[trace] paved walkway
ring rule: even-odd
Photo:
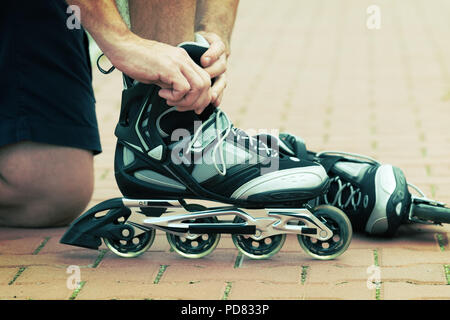
[[[333,149],[365,154],[403,168],[409,181],[421,187],[429,196],[450,203],[450,32],[448,17],[450,3],[445,0],[377,0],[381,13],[381,29],[370,30],[366,27],[367,9],[373,2],[364,0],[314,0],[284,0],[281,5],[269,0],[255,1],[242,1],[233,38],[233,50],[229,68],[229,86],[222,106],[237,126],[243,128],[287,131],[303,136],[312,150]],[[65,229],[22,230],[18,229],[0,229],[0,299],[446,299],[450,298],[450,247],[448,241],[450,226],[402,226],[397,238],[390,240],[355,235],[347,252],[334,261],[312,261],[301,249],[294,237],[289,237],[281,252],[268,261],[253,261],[239,256],[229,236],[224,236],[216,251],[202,260],[187,260],[170,251],[164,234],[158,233],[153,248],[137,259],[118,258],[105,250],[96,251],[61,245],[59,240]],[[96,190],[91,204],[119,195],[113,176],[113,155],[115,139],[112,133],[118,116],[121,86],[120,74],[116,71],[110,77],[95,73],[94,84],[104,152],[96,158]],[[78,275],[83,284],[80,289],[70,288],[71,281]]]

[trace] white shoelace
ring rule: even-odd
[[[213,164],[217,172],[222,176],[226,176],[227,168],[225,162],[224,156],[223,143],[230,133],[230,132],[234,134],[239,142],[241,139],[249,141],[249,146],[254,149],[258,149],[258,143],[260,144],[262,149],[265,150],[267,155],[270,156],[272,153],[270,148],[265,144],[254,137],[249,135],[242,130],[233,127],[232,123],[227,116],[222,110],[218,109],[216,113],[214,123],[217,137],[217,141],[213,149],[212,156]],[[190,152],[192,148],[201,136],[203,129],[210,121],[205,121],[198,127],[194,134],[192,139],[188,145],[187,152]],[[226,125],[224,131],[219,128],[218,124],[222,117],[226,120]],[[220,168],[216,160],[216,155],[219,150],[220,159],[222,168]],[[220,134],[222,130],[224,133]]]

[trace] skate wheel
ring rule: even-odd
[[[324,260],[330,260],[335,258],[342,254],[349,247],[352,237],[352,229],[351,224],[347,216],[340,209],[327,205],[321,205],[314,209],[313,214],[318,218],[333,232],[333,236],[329,239],[324,241],[319,240],[319,239],[303,235],[298,235],[298,241],[303,250],[311,256],[317,259]]]
[[[258,240],[253,239],[250,235],[232,234],[232,239],[235,245],[241,253],[252,259],[262,260],[263,259],[267,259],[279,252],[285,242],[286,236],[285,234],[282,234],[271,236]],[[244,221],[242,218],[236,217],[233,222],[236,223],[241,223]]]
[[[172,249],[179,254],[184,257],[194,259],[202,258],[206,256],[212,252],[217,246],[220,240],[220,234],[205,234],[180,236],[171,233],[167,233],[166,236],[169,243]],[[218,223],[218,219],[215,217],[210,217],[206,218],[196,219],[192,221],[183,221],[183,223]]]
[[[133,228],[130,226],[126,226],[122,231],[122,239],[114,239],[102,238],[105,244],[111,251],[117,255],[122,257],[131,258],[138,257],[149,249],[153,243],[156,233],[154,229],[147,231],[142,232],[136,235]]]

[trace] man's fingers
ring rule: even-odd
[[[159,92],[159,96],[167,100],[173,100],[175,101],[180,100],[188,93],[191,88],[191,86],[189,82],[181,72],[176,72],[171,75],[165,77],[161,77],[160,80],[161,84],[159,84],[162,88]]]
[[[209,37],[205,36],[206,40],[210,43],[210,46],[208,50],[202,55],[201,60],[201,64],[204,68],[208,67],[217,61],[222,55],[226,53],[226,50],[225,45],[222,40],[218,36],[214,34],[210,34]]]
[[[213,97],[212,102],[217,106],[215,103],[218,99],[223,93],[227,85],[226,74],[223,74],[217,78],[216,79],[212,87],[212,95]]]
[[[224,92],[222,92],[213,102],[212,100],[212,104],[216,107],[219,107],[222,101],[223,96]]]
[[[185,95],[185,93],[183,92],[177,91],[173,89],[169,88],[163,88],[165,89],[160,89],[158,94],[159,94],[160,97],[167,100],[168,101],[180,101]]]
[[[191,67],[189,66],[184,66],[181,71],[186,78],[190,85],[190,91],[181,99],[177,100],[173,99],[175,101],[170,101],[167,103],[177,103],[173,106],[182,107],[187,107],[193,105],[199,98],[205,89],[204,79],[202,79],[202,76]]]
[[[209,75],[211,78],[215,78],[221,75],[225,72],[226,72],[227,66],[226,55],[224,54],[222,54],[216,62],[204,69]]]

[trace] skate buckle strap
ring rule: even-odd
[[[428,222],[415,218],[413,214],[414,212],[414,207],[417,205],[422,204],[426,204],[434,206],[443,207],[445,207],[446,204],[442,202],[436,200],[430,199],[425,195],[423,191],[416,186],[410,183],[408,183],[408,187],[409,187],[418,193],[421,196],[416,196],[412,195],[411,198],[411,205],[409,210],[409,214],[408,216],[410,221],[417,222],[424,224],[435,224],[432,222]]]
[[[326,150],[327,151],[318,152],[315,156],[319,158],[322,156],[326,155],[333,156],[331,155],[340,156],[346,158],[352,158],[357,160],[361,160],[368,161],[375,164],[380,164],[378,161],[371,157],[355,153],[345,152],[340,151]]]
[[[105,56],[103,52],[102,54],[99,55],[96,61],[97,67],[100,72],[104,74],[108,74],[113,73],[111,72],[115,70],[115,66],[114,65],[112,66],[107,70],[103,69],[100,65],[100,62],[101,58]]]

